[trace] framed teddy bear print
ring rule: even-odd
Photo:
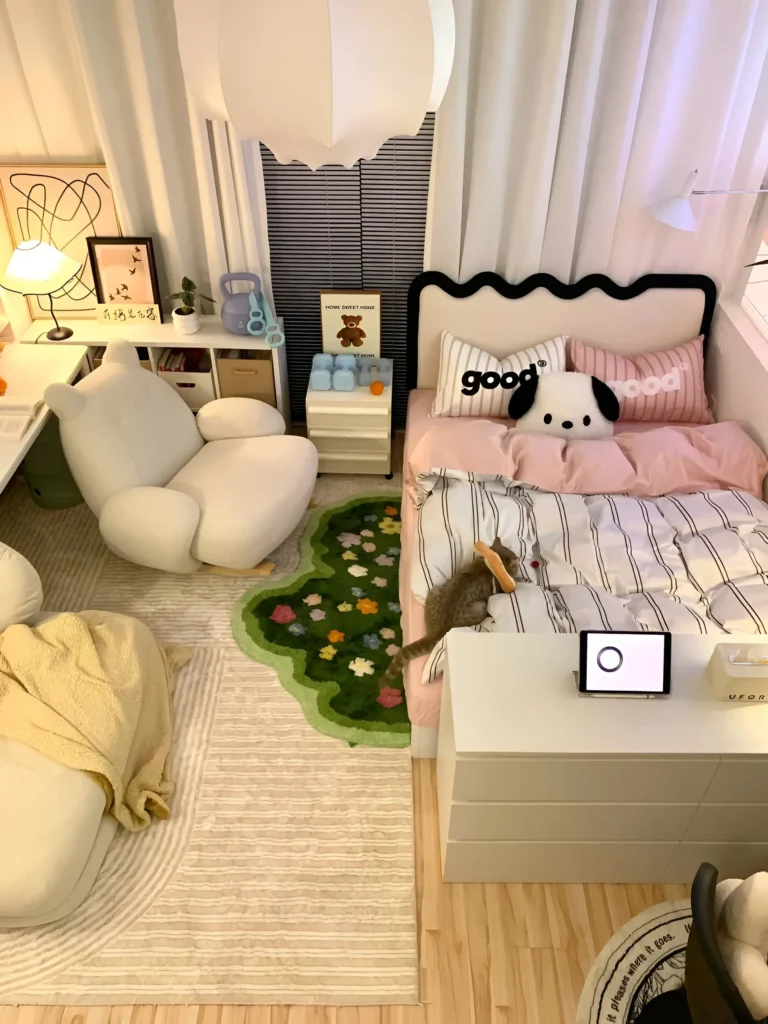
[[[336,291],[321,291],[320,295],[323,351],[330,353],[349,353],[361,356],[380,357],[381,319],[381,293],[377,291],[345,292]]]

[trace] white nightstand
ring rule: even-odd
[[[391,477],[391,416],[392,386],[386,387],[381,395],[375,396],[366,385],[348,392],[332,390],[327,391],[307,390],[306,411],[308,435],[318,450],[319,456],[318,472],[362,474],[382,474]]]
[[[768,707],[737,705],[716,699],[704,673],[712,651],[718,642],[759,644],[765,637],[737,635],[672,636],[671,697],[662,700],[580,697],[572,675],[579,661],[579,635],[493,634],[451,632],[448,638],[437,755],[438,807],[445,882],[580,882],[671,883],[690,882],[702,860],[716,864],[722,877],[744,878],[768,865]]]

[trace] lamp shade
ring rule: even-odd
[[[677,229],[687,231],[695,231],[697,227],[696,219],[690,201],[690,197],[698,172],[693,170],[689,175],[680,193],[675,196],[664,198],[648,206],[648,213],[660,222]]]
[[[259,139],[269,147],[280,162],[299,160],[314,169],[325,164],[353,165],[360,157],[372,158],[384,142],[396,134],[416,135],[427,111],[437,109],[448,85],[455,47],[455,24],[452,0],[215,0],[175,0],[178,41],[187,87],[203,116],[232,122],[238,137]]]
[[[57,291],[70,281],[82,269],[78,262],[49,244],[39,240],[22,241],[13,252],[5,273],[0,281],[0,286],[6,290],[24,295],[49,295]]]

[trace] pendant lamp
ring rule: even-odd
[[[230,121],[239,137],[261,140],[282,164],[296,159],[314,169],[327,164],[353,165],[360,158],[372,158],[386,140],[396,135],[416,135],[427,111],[436,110],[445,94],[453,61],[455,28],[452,0],[175,0],[178,42],[187,88],[201,113],[207,118]]]

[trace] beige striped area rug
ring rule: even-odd
[[[121,562],[102,548],[95,522],[84,506],[61,513],[38,510],[17,486],[0,497],[0,538],[28,555],[41,573],[50,606],[66,611],[95,606],[139,616],[162,640],[194,645],[196,654],[180,675],[175,695],[173,774],[177,783],[170,819],[137,836],[119,831],[88,900],[64,921],[28,930],[0,930],[0,1004],[124,1005],[129,1004],[404,1004],[418,1002],[411,771],[408,751],[349,746],[316,733],[272,670],[243,656],[230,636],[229,617],[235,601],[254,581],[206,574],[175,578]],[[296,537],[271,557],[280,573],[289,570],[296,550]]]

